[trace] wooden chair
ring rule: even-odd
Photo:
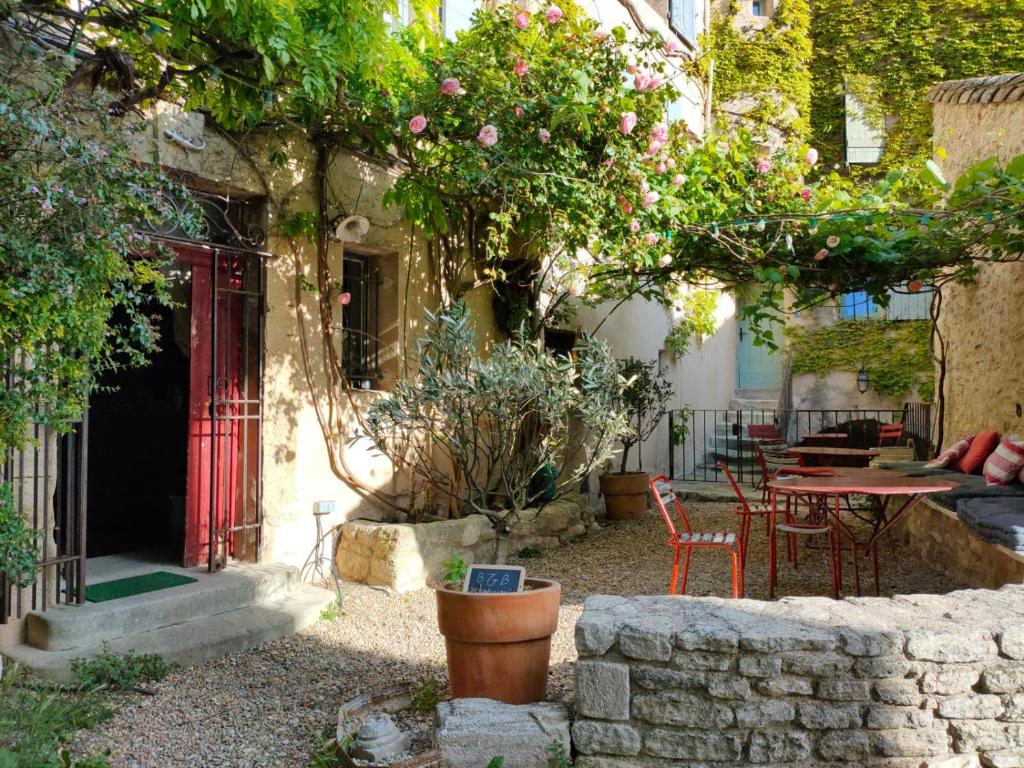
[[[694,532],[688,518],[667,476],[661,475],[650,478],[650,488],[670,534],[668,544],[675,552],[672,575],[668,594],[673,595],[677,594],[677,585],[679,578],[680,560],[683,559],[681,593],[685,595],[692,552],[699,548],[715,548],[727,550],[731,558],[732,598],[743,597],[745,590],[741,565],[743,549],[732,531]],[[667,505],[673,503],[682,531],[677,529]]]
[[[898,445],[903,433],[904,425],[901,423],[897,424],[881,424],[879,427],[879,440],[878,447],[883,447],[887,441],[891,441],[894,446]]]

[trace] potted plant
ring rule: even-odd
[[[0,483],[0,576],[17,587],[28,587],[35,581],[36,573],[35,569],[38,556],[38,548],[39,532],[32,528],[19,512],[13,502],[12,491],[10,484]],[[3,657],[0,655],[0,676],[3,669]]]
[[[545,496],[581,482],[594,466],[610,458],[615,440],[626,430],[625,415],[617,408],[622,388],[615,361],[604,342],[585,340],[569,358],[546,353],[542,344],[519,337],[496,345],[486,359],[479,356],[467,306],[461,302],[435,316],[428,314],[428,330],[417,346],[419,365],[417,380],[399,382],[389,398],[375,402],[369,411],[365,430],[377,448],[458,504],[462,512],[486,515],[495,533],[494,562],[503,561],[506,536],[521,511]],[[544,699],[551,637],[557,625],[560,588],[556,582],[529,579],[522,593],[466,594],[445,583],[436,589],[440,630],[446,639],[452,693],[457,697],[485,697],[518,704]]]
[[[619,372],[624,382],[617,408],[625,413],[630,429],[621,439],[622,451],[618,473],[606,472],[600,476],[599,481],[608,516],[611,520],[631,520],[641,516],[647,509],[649,475],[638,467],[637,471],[627,472],[629,455],[633,446],[646,440],[654,433],[661,420],[668,402],[674,393],[672,388],[655,361],[647,362],[632,357],[618,361]]]

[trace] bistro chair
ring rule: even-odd
[[[902,436],[904,428],[903,423],[897,424],[879,424],[879,438],[878,447],[882,447],[890,440],[893,446],[897,446]]]
[[[745,590],[741,563],[743,558],[741,545],[732,531],[695,532],[667,476],[661,475],[650,478],[650,488],[669,532],[668,546],[675,550],[672,575],[668,594],[673,595],[677,594],[677,584],[679,580],[680,560],[683,559],[681,593],[685,595],[692,552],[699,548],[715,548],[727,550],[731,559],[732,598],[743,597]],[[674,504],[675,513],[680,523],[681,531],[677,529],[667,505]]]
[[[748,435],[751,440],[759,440],[769,442],[782,442],[777,425],[773,423],[764,423],[762,424],[751,424],[747,425],[747,429]]]
[[[752,445],[752,450],[760,472],[760,476],[754,486],[754,490],[760,490],[762,495],[762,504],[766,503],[768,493],[767,484],[781,468],[799,467],[799,459],[786,455],[783,451],[771,449],[765,450],[760,440],[755,440]]]

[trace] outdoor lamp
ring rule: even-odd
[[[863,394],[867,392],[869,385],[869,373],[863,365],[857,374],[857,388],[859,393]]]

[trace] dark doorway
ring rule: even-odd
[[[184,549],[184,534],[189,393],[189,351],[190,317],[186,269],[185,276],[173,278],[172,295],[180,305],[174,308],[154,307],[160,333],[159,346],[147,365],[114,372],[101,379],[101,389],[90,401],[88,442],[87,557],[93,557],[130,552],[149,552],[179,563]]]

